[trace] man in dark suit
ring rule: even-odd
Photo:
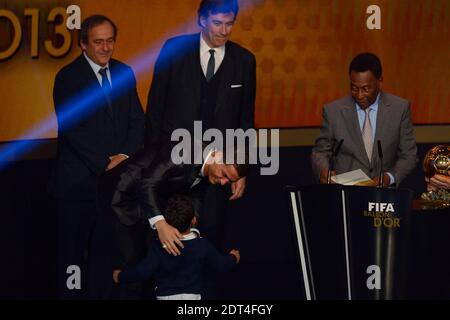
[[[87,290],[87,297],[95,299],[107,298],[110,282],[110,264],[112,260],[112,230],[113,222],[111,212],[100,210],[101,203],[98,194],[98,181],[104,172],[110,170],[137,151],[143,141],[145,119],[136,89],[136,83],[133,72],[129,66],[111,58],[116,40],[117,29],[113,22],[105,16],[95,15],[84,20],[80,32],[80,45],[84,52],[71,63],[61,69],[56,76],[53,94],[55,109],[58,121],[58,145],[57,156],[49,187],[50,191],[57,199],[58,225],[59,229],[58,250],[59,296],[64,299],[83,298]],[[81,268],[81,284],[79,278],[80,274],[68,272],[69,265]]]
[[[361,170],[378,185],[380,168],[384,171],[383,186],[394,185],[398,186],[401,182],[414,168],[417,162],[417,148],[410,116],[410,103],[406,100],[382,91],[382,70],[381,63],[378,57],[371,53],[361,53],[354,58],[350,64],[349,69],[351,95],[342,98],[325,105],[323,109],[323,122],[319,137],[317,139],[311,155],[314,172],[319,179],[321,183],[326,183],[329,164],[334,145],[343,140],[341,149],[335,160],[335,173],[340,174],[357,169]],[[377,150],[377,140],[381,141],[384,162],[380,163]]]
[[[237,164],[238,154],[234,156],[235,161],[231,164],[223,164],[224,153],[219,151],[205,152],[207,156],[204,160],[202,155],[194,154],[193,158],[187,161],[179,162],[174,161],[172,152],[174,144],[163,141],[159,143],[154,143],[151,148],[147,148],[142,150],[128,161],[123,168],[118,168],[105,178],[117,179],[113,176],[119,173],[115,190],[112,197],[112,207],[120,222],[117,231],[117,241],[119,248],[120,268],[136,265],[144,256],[151,242],[150,228],[156,229],[159,240],[166,251],[173,255],[182,254],[183,245],[181,241],[182,236],[178,230],[170,225],[165,221],[163,209],[168,198],[174,194],[187,194],[192,198],[197,216],[201,212],[202,204],[208,185],[217,185],[221,187],[234,182],[246,176],[247,164]],[[136,287],[134,288],[124,288],[123,292],[119,294],[122,298],[140,298],[142,288]]]
[[[254,55],[244,48],[229,40],[239,9],[237,0],[202,0],[198,12],[198,22],[202,32],[198,34],[179,36],[168,40],[164,45],[156,62],[153,79],[148,98],[146,130],[146,145],[163,138],[167,140],[175,129],[182,128],[194,133],[194,121],[201,121],[203,130],[214,128],[224,133],[226,129],[248,129],[254,127],[254,117],[256,82],[256,63]],[[205,213],[200,222],[201,232],[218,247],[221,247],[222,219],[228,198],[222,187],[211,186],[207,191],[205,199]],[[247,181],[243,178],[231,184],[231,201],[242,197]]]
[[[246,176],[247,170],[246,163],[241,164],[236,162],[229,164],[223,162],[224,153],[220,151],[210,151],[205,159],[198,159],[195,154],[191,160],[176,163],[173,158],[173,143],[162,142],[153,144],[151,148],[143,149],[134,157],[127,162],[119,177],[117,185],[112,197],[112,207],[121,223],[126,226],[132,226],[142,221],[157,230],[159,239],[169,253],[176,255],[181,254],[176,244],[182,247],[182,243],[178,240],[181,236],[176,228],[172,227],[165,222],[162,210],[167,199],[174,193],[189,194],[192,198],[198,216],[208,183],[212,185],[224,186],[232,183]],[[235,154],[234,159],[238,158]]]

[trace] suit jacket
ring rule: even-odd
[[[390,172],[395,178],[397,187],[408,173],[413,170],[417,162],[417,148],[410,116],[410,106],[408,101],[385,92],[381,92],[378,109],[372,159],[368,159],[365,149],[354,101],[350,95],[325,105],[323,109],[323,122],[319,137],[317,139],[311,155],[314,173],[319,177],[321,169],[328,169],[330,156],[331,156],[334,144],[344,138],[344,141],[335,161],[335,169],[337,174],[357,169],[361,169],[371,178],[378,176],[381,164],[384,172]],[[383,155],[382,165],[378,156],[377,147],[377,140],[381,140]]]
[[[148,98],[146,133],[146,143],[157,141],[162,137],[169,137],[174,129],[183,128],[193,132],[193,125],[195,120],[201,120],[201,69],[199,49],[200,45],[200,34],[178,36],[168,40],[164,45],[156,62],[153,79]],[[224,59],[221,65],[221,75],[217,100],[212,126],[224,132],[228,128],[232,129],[241,128],[245,130],[254,127],[254,117],[256,82],[256,60],[252,53],[233,42],[227,40]]]
[[[176,164],[172,162],[171,157],[172,148],[173,144],[162,143],[160,144],[153,144],[152,147],[142,150],[132,158],[128,162],[120,175],[116,188],[112,196],[112,207],[120,222],[125,225],[130,226],[148,219],[157,215],[163,215],[163,210],[167,200],[170,196],[176,193],[189,194],[192,198],[197,214],[199,211],[202,199],[207,182],[200,174],[202,164]],[[194,182],[197,182],[194,187]]]
[[[81,55],[71,63],[62,68],[56,76],[54,85],[53,96],[58,123],[58,149],[49,189],[54,196],[62,198],[91,199],[96,198],[98,177],[104,173],[109,161],[109,156],[119,153],[125,154],[130,156],[136,152],[143,142],[144,126],[145,119],[136,89],[136,82],[132,69],[128,66],[112,58],[109,63],[112,85],[112,105],[109,109],[106,98],[93,70],[84,56]]]

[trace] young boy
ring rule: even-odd
[[[143,261],[133,267],[113,271],[113,279],[115,283],[128,283],[146,280],[154,276],[156,284],[156,296],[158,300],[200,300],[203,283],[203,274],[206,268],[218,272],[224,272],[229,270],[240,261],[240,254],[238,250],[231,250],[228,256],[221,255],[208,240],[200,237],[198,230],[192,228],[196,223],[195,211],[190,197],[182,195],[175,195],[168,200],[165,215],[166,222],[179,230],[183,237],[184,248],[179,256],[170,255],[161,246],[156,244],[152,245]]]

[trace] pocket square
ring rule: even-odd
[[[231,85],[231,88],[238,88],[242,87],[242,84],[238,84],[234,85]]]

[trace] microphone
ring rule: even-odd
[[[380,161],[380,168],[379,179],[379,183],[378,187],[383,187],[383,175],[384,177],[383,170],[383,164],[382,160],[383,158],[383,154],[382,150],[381,141],[379,140],[377,140],[378,150],[378,154]]]
[[[331,171],[335,170],[334,169],[334,164],[336,155],[337,156],[344,141],[344,139],[341,139],[337,145],[330,158],[329,162],[329,166],[327,176],[327,184],[330,184],[331,182]]]

